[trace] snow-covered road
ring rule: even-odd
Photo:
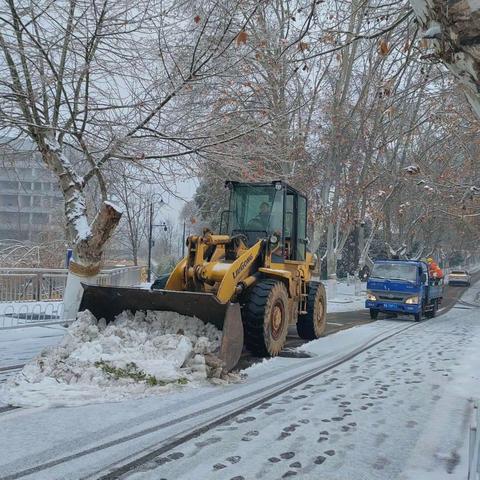
[[[66,329],[60,325],[49,325],[45,326],[25,327],[16,329],[4,330],[0,331],[0,367],[24,363],[30,360],[40,352],[43,348],[57,344],[65,334]]]
[[[480,398],[480,317],[478,308],[449,313],[441,318],[410,328],[338,367],[221,425],[157,458],[140,466],[129,478],[222,479],[260,478],[271,479],[295,477],[309,479],[325,478],[342,480],[417,479],[467,478],[468,432],[472,410],[471,398]]]
[[[465,303],[436,319],[416,324],[406,321],[386,320],[340,332],[302,347],[315,354],[312,359],[276,358],[251,368],[245,384],[217,387],[204,387],[171,395],[108,404],[56,409],[23,409],[0,415],[0,478],[71,479],[84,478],[118,478],[123,471],[125,478],[158,479],[236,479],[293,477],[309,479],[325,478],[342,480],[466,478],[468,428],[471,418],[471,398],[480,398],[480,309],[470,306],[478,302],[479,287],[472,287],[464,298]],[[305,375],[307,381],[280,393],[288,382],[301,381]],[[206,430],[190,440],[187,435],[200,427]],[[358,355],[341,363],[352,351]],[[398,335],[372,346],[393,333]],[[218,421],[230,412],[229,421]],[[358,350],[370,346],[363,354]]]

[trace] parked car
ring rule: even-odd
[[[449,273],[448,278],[448,284],[454,286],[454,285],[459,286],[470,286],[471,284],[471,275],[467,272],[469,271],[457,269],[459,270],[453,270]]]

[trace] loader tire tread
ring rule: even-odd
[[[297,322],[297,332],[300,338],[307,340],[313,340],[319,338],[323,333],[326,327],[326,296],[325,289],[322,283],[313,281],[312,280],[308,286],[307,309],[307,314],[299,314]]]
[[[274,289],[273,294],[278,294],[282,297],[287,298],[287,293],[284,286],[281,282],[274,280],[268,279],[261,281],[255,285],[247,292],[246,297],[243,303],[242,318],[244,324],[245,342],[245,346],[253,355],[263,357],[276,355],[283,345],[285,341],[288,328],[288,320],[285,316],[285,329],[281,333],[279,341],[274,345],[273,352],[271,347],[269,348],[269,338],[266,338],[265,320],[266,310],[269,306],[269,299]],[[285,304],[285,315],[287,310]]]

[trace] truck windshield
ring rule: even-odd
[[[372,272],[371,277],[394,280],[402,280],[406,281],[415,282],[416,280],[416,273],[417,269],[415,265],[411,264],[405,264],[394,262],[390,263],[379,263],[375,264]]]

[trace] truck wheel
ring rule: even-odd
[[[283,283],[273,280],[262,280],[254,286],[248,291],[242,311],[242,318],[244,323],[245,343],[246,348],[254,355],[259,356],[275,356],[279,354],[285,343],[288,331],[288,293]]]
[[[326,294],[324,285],[321,283],[312,281],[308,286],[307,309],[307,313],[298,316],[297,325],[297,332],[300,338],[310,340],[319,338],[323,333],[326,327]]]
[[[371,307],[370,312],[370,317],[372,320],[376,320],[378,317],[379,311],[375,309],[372,309]]]
[[[434,304],[433,305],[432,310],[429,310],[431,311],[425,313],[425,316],[428,318],[433,318],[435,317],[437,312],[438,306],[437,300],[434,300]]]
[[[421,320],[423,311],[423,303],[419,312],[414,314],[414,318],[415,322],[419,322]]]

